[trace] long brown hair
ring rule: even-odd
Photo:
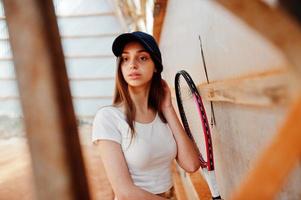
[[[124,105],[125,111],[126,120],[131,130],[131,136],[132,138],[135,134],[135,130],[134,123],[136,114],[136,110],[133,102],[129,94],[128,87],[128,85],[123,76],[121,70],[122,58],[118,56],[117,61],[117,66],[115,82],[115,92],[114,96],[113,103],[114,106],[118,106],[122,104]],[[164,123],[167,123],[167,121],[163,114],[161,107],[162,102],[164,97],[164,90],[161,79],[161,72],[155,72],[153,75],[150,88],[148,102],[148,107],[154,110],[155,111],[157,111],[160,118]],[[156,69],[158,68],[158,63],[153,59]]]

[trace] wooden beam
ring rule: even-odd
[[[19,96],[1,96],[0,98],[0,102],[3,101],[17,100],[21,99],[20,98]]]
[[[143,13],[142,15],[141,10],[133,0],[127,0],[126,3],[123,8],[127,9],[126,10],[124,17],[128,17],[131,21],[132,19],[132,25],[133,25],[136,27],[133,29],[141,31],[145,31],[145,23]]]
[[[65,55],[64,59],[94,59],[101,58],[99,59],[106,58],[110,58],[114,59],[116,57],[112,54],[113,55],[109,54],[89,54],[87,55],[79,54],[77,55]],[[11,57],[0,57],[0,61],[11,61],[14,59]]]
[[[107,96],[101,95],[103,96],[75,96],[71,97],[74,99],[85,100],[91,100],[106,99],[113,99],[113,96]]]
[[[98,76],[100,77],[71,77],[70,76],[69,81],[100,81],[111,80],[115,80],[115,77],[104,77]]]
[[[120,22],[122,29],[123,32],[127,32],[129,31],[129,27],[127,23],[127,20],[123,13],[124,10],[121,5],[122,5],[122,2],[119,0],[113,0],[111,1],[113,4],[115,16],[117,16],[119,22]]]
[[[208,101],[225,102],[244,105],[253,106],[271,107],[276,106],[281,106],[288,105],[292,101],[294,94],[298,92],[293,90],[295,89],[290,79],[291,74],[285,69],[277,69],[251,74],[230,79],[220,81],[216,81],[209,84],[201,84],[197,86],[200,93],[202,97]]]
[[[119,33],[96,33],[92,34],[82,34],[74,35],[76,34],[72,35],[62,35],[61,38],[64,39],[80,39],[93,38],[97,38],[112,37],[116,37],[121,34]]]
[[[0,81],[5,81],[3,82],[10,81],[16,81],[16,78],[14,77],[2,77],[1,76]]]
[[[275,199],[277,193],[281,188],[283,184],[287,179],[289,174],[299,162],[301,157],[301,136],[300,132],[301,128],[301,95],[293,105],[290,113],[281,129],[271,143],[256,162],[254,168],[250,172],[239,188],[235,191],[232,199],[234,200],[251,199],[249,200],[258,199]]]
[[[8,42],[9,38],[7,37],[2,37],[1,39],[0,37],[0,41],[3,42]]]
[[[141,10],[141,15],[143,19],[145,24],[147,23],[147,18],[146,14],[147,6],[147,0],[140,0]]]
[[[59,19],[76,18],[80,18],[95,17],[112,16],[114,16],[114,12],[100,12],[96,13],[88,13],[72,14],[58,14],[55,16]]]
[[[77,128],[66,71],[61,43],[52,0],[4,0],[3,2],[8,24],[8,28],[14,57],[14,61],[24,117],[27,137],[31,153],[37,198],[46,200],[59,199],[90,199],[90,196],[87,183],[85,169],[81,152]]]
[[[181,179],[180,175],[176,167],[177,165],[175,161],[172,165],[172,177],[175,190],[175,195],[177,200],[187,200],[187,198],[185,190],[182,182]]]
[[[92,34],[82,34],[66,35],[61,35],[60,37],[63,39],[80,39],[99,38],[112,37],[116,37],[122,33],[94,33]],[[5,41],[3,42],[7,41],[8,43],[9,37],[2,37],[1,39],[0,37],[0,41]]]
[[[0,61],[12,61],[14,59],[11,57],[5,56],[7,57],[1,56],[0,59]]]
[[[103,95],[101,96],[72,96],[72,99],[77,100],[77,99],[82,100],[91,100],[106,99],[113,99],[113,96],[107,96]],[[0,96],[0,101],[16,100],[20,100],[20,97],[18,96]]]
[[[212,198],[212,196],[209,187],[207,183],[203,177],[200,173],[200,171],[195,172],[190,174],[185,172],[184,170],[180,169],[180,171],[182,171],[181,179],[183,184],[183,187],[187,195],[187,198],[185,199],[194,200],[211,200]]]
[[[113,80],[116,78],[114,77],[108,77],[97,76],[93,77],[71,77],[67,79],[70,81],[74,81],[72,82],[79,81],[98,81]],[[0,77],[0,81],[16,81],[18,80],[14,77]]]
[[[199,171],[196,172],[191,174],[187,174],[188,183],[190,183],[190,187],[193,189],[194,199],[207,200],[211,200],[212,198],[212,196],[208,185],[205,180],[202,176]]]
[[[157,42],[159,43],[160,39],[160,37],[163,25],[166,12],[168,1],[169,0],[156,0],[154,4],[154,20],[153,31],[153,35]]]
[[[87,55],[79,54],[77,55],[65,55],[65,59],[88,59],[103,58],[110,58],[114,59],[116,57],[112,54],[89,54]]]
[[[95,17],[110,16],[114,16],[114,12],[103,12],[99,13],[88,13],[72,14],[60,14],[60,13],[55,16],[59,19],[65,19],[70,18],[68,19],[77,18],[82,18]],[[4,16],[0,16],[0,20],[4,20],[7,18]]]
[[[263,107],[288,106],[289,104],[294,98],[298,92],[297,87],[293,83],[290,76],[292,76],[288,70],[283,68],[278,69],[270,70],[242,76],[218,81],[211,82],[210,84],[204,83],[196,85],[198,89],[202,98],[208,101],[222,102],[226,102],[230,103],[250,106]],[[172,97],[175,98],[175,91],[176,90],[172,89]]]

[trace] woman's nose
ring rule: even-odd
[[[138,65],[137,67],[137,63],[135,59],[133,59],[130,63],[130,69],[137,69]]]

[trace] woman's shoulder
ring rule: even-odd
[[[96,113],[96,117],[99,116],[101,116],[107,118],[107,117],[110,118],[114,118],[119,117],[117,118],[123,117],[123,114],[121,110],[117,107],[112,105],[107,105],[109,106],[104,106],[98,109],[98,111]]]

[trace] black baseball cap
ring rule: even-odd
[[[113,42],[112,46],[112,50],[115,56],[118,57],[121,55],[126,44],[130,42],[135,41],[139,42],[145,49],[148,53],[149,52],[152,58],[155,63],[157,70],[160,73],[163,69],[161,53],[156,41],[155,40],[152,36],[146,33],[139,31],[134,31],[136,32],[129,33],[125,33],[118,36]]]

